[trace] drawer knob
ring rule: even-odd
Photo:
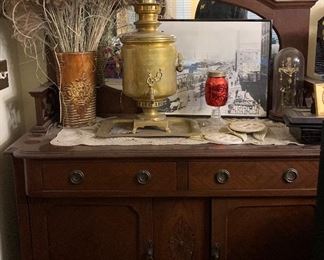
[[[298,174],[299,175],[297,170],[293,168],[289,168],[288,170],[283,173],[283,180],[288,183],[292,183],[298,178]]]
[[[151,179],[151,173],[149,171],[145,170],[142,170],[138,172],[136,176],[137,182],[142,185],[145,185],[149,183]]]
[[[72,171],[69,177],[69,179],[71,183],[72,184],[77,185],[81,184],[84,180],[85,176],[83,172],[80,170],[76,170]]]
[[[228,170],[224,169],[219,169],[221,170],[218,170],[215,176],[215,181],[220,184],[224,184],[229,180],[230,176],[230,174]]]

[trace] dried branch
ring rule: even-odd
[[[11,20],[14,30],[14,35],[18,40],[24,44],[26,50],[33,52],[36,41],[46,45],[58,52],[77,52],[96,51],[103,35],[108,28],[112,28],[115,23],[115,17],[117,10],[126,4],[125,0],[3,0],[2,7],[3,13],[7,18]]]

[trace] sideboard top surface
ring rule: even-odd
[[[67,147],[53,146],[49,142],[55,136],[38,134],[27,133],[6,149],[6,153],[11,154],[17,158],[31,159],[84,158],[165,158],[302,158],[319,159],[320,146],[316,145],[306,145],[302,146],[294,145],[272,146],[240,145],[222,145],[212,144],[190,145],[158,145],[102,146],[86,146],[82,145],[78,146]]]

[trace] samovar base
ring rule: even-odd
[[[166,131],[167,133],[171,133],[171,131],[169,127],[169,121],[164,113],[161,113],[157,110],[163,105],[164,101],[165,100],[148,100],[150,101],[140,100],[142,101],[138,101],[138,105],[142,108],[143,112],[142,114],[137,115],[137,119],[134,119],[132,133],[134,134],[136,133],[138,128],[153,127]]]
[[[136,133],[138,128],[153,127],[166,131],[167,133],[171,133],[171,131],[169,127],[169,121],[166,117],[162,120],[155,120],[143,119],[145,118],[134,119],[133,123],[133,127],[132,132],[134,134]]]

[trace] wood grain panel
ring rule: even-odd
[[[20,239],[19,243],[20,249],[20,254],[21,260],[33,260],[32,249],[32,240],[31,233],[32,233],[30,224],[29,203],[27,198],[25,195],[25,180],[23,175],[24,171],[24,163],[22,159],[18,159],[13,157],[14,169],[15,186],[16,198],[16,206],[18,215],[19,233]]]
[[[252,199],[248,200],[241,199],[231,200],[213,200],[212,241],[213,245],[217,244],[220,250],[221,260],[230,260],[234,259],[247,260],[302,260],[311,259],[314,222],[315,200],[307,199],[300,199],[296,200],[290,199]]]
[[[238,190],[259,189],[316,189],[318,169],[318,161],[306,160],[292,160],[282,161],[278,160],[274,161],[269,160],[265,161],[256,160],[254,161],[239,161],[223,161],[193,162],[189,163],[189,186],[190,190],[198,191],[209,190],[221,190],[234,189]],[[298,177],[294,182],[290,183],[285,182],[282,175],[290,168],[295,168],[298,172]],[[228,181],[224,184],[220,184],[216,182],[215,177],[217,173],[220,169],[225,169],[229,171],[230,175]]]
[[[140,200],[134,201],[130,200],[98,201],[82,202],[75,200],[72,202],[48,201],[36,202],[31,206],[33,245],[34,260],[103,260],[112,259],[116,260],[135,259],[145,259],[147,251],[147,242],[152,240],[151,211],[151,205],[150,200]]]
[[[68,160],[46,161],[36,161],[30,161],[27,165],[27,185],[28,193],[32,194],[37,191],[98,191],[102,190],[117,191],[175,191],[177,186],[176,171],[176,162],[127,162],[109,161],[100,160],[96,161],[82,160]],[[73,185],[69,180],[70,174],[75,170],[81,170],[85,175],[84,180],[81,184]],[[140,170],[150,171],[151,179],[148,184],[142,185],[137,182],[136,176]]]

